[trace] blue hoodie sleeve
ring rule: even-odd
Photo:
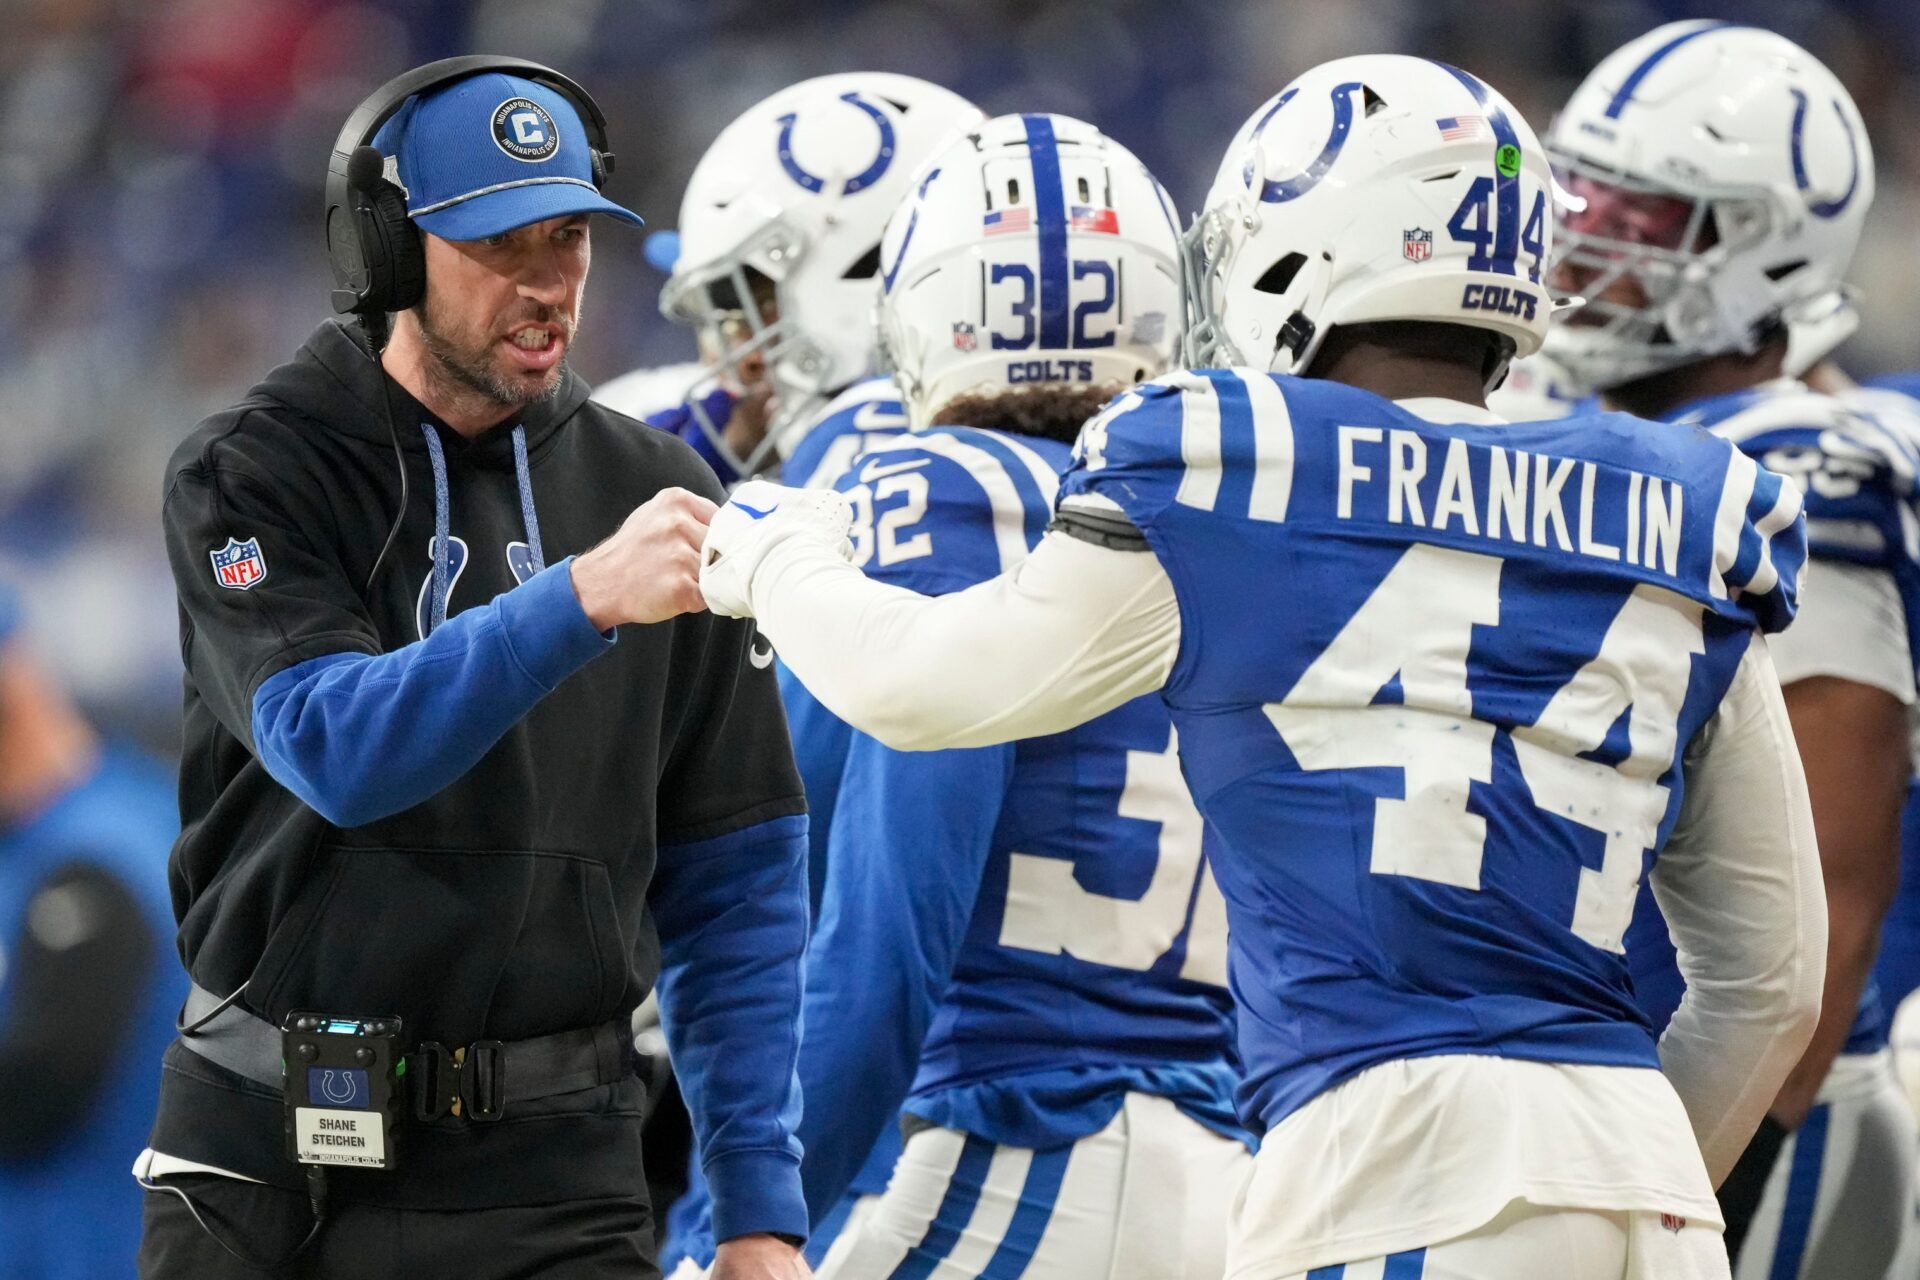
[[[799,1134],[809,1153],[803,1171],[808,1210],[817,1223],[847,1191],[885,1125],[893,1122],[912,1085],[923,1040],[950,978],[970,920],[1013,764],[1013,745],[924,753],[895,752],[864,734],[853,734],[827,852],[827,879],[817,934],[809,949],[799,1075],[806,1108]]]
[[[337,827],[359,826],[419,804],[462,776],[521,718],[562,680],[613,644],[613,637],[592,627],[572,590],[570,556],[486,605],[456,614],[425,639],[379,655],[338,651],[296,663],[263,680],[253,698],[251,728],[255,751],[271,775]]]
[[[805,1238],[809,1225],[800,1185],[799,1094],[794,1071],[800,1036],[801,959],[807,938],[806,815],[783,816],[701,841],[662,844],[649,899],[663,949],[658,991],[662,1021],[713,1203],[713,1238],[720,1241],[759,1231]]]

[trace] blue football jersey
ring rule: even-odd
[[[1920,634],[1920,515],[1914,506],[1920,495],[1920,456],[1911,427],[1890,414],[1872,411],[1869,398],[1849,400],[1816,392],[1784,379],[1741,392],[1693,402],[1666,416],[1669,422],[1700,426],[1731,442],[1768,469],[1795,480],[1804,492],[1808,553],[1814,558],[1839,560],[1890,572],[1903,602],[1910,636]]]
[[[1227,902],[1247,1120],[1269,1127],[1329,1087],[1381,1061],[1433,1054],[1489,1054],[1552,1062],[1657,1067],[1653,1037],[1634,1002],[1623,943],[1641,881],[1680,813],[1680,755],[1723,698],[1754,631],[1788,623],[1804,549],[1797,490],[1710,434],[1604,413],[1541,423],[1429,422],[1408,408],[1344,385],[1242,370],[1177,373],[1124,395],[1085,428],[1060,493],[1115,502],[1142,532],[1172,581],[1182,616],[1179,654],[1165,687],[1191,792],[1221,843],[1212,863]]]
[[[817,1221],[900,1098],[910,1115],[1008,1145],[1045,1149],[1104,1128],[1131,1090],[1165,1096],[1197,1121],[1244,1140],[1233,1112],[1232,1000],[1226,986],[1225,907],[1207,865],[1204,827],[1180,777],[1168,710],[1147,696],[1067,733],[989,748],[903,753],[854,733],[833,804],[819,927],[811,947],[801,1066],[809,1202]],[[1008,433],[952,427],[886,439],[858,458],[838,482],[854,506],[854,557],[871,577],[933,595],[962,590],[1018,565],[1046,531],[1067,445]]]
[[[797,487],[833,488],[853,459],[876,443],[906,433],[909,423],[896,386],[889,377],[874,377],[851,385],[799,431],[797,441],[781,462],[780,482]]]
[[[1875,409],[1873,395],[1842,398],[1815,392],[1796,382],[1783,380],[1682,405],[1666,416],[1668,422],[1702,427],[1734,444],[1766,468],[1792,478],[1803,488],[1808,555],[1887,571],[1902,600],[1909,636],[1920,635],[1920,520],[1915,520],[1916,476],[1920,463],[1910,426],[1893,413]],[[1639,907],[1633,939],[1635,979],[1642,1004],[1656,1028],[1664,1027],[1684,992],[1665,924],[1650,896]],[[1876,982],[1868,981],[1844,1050],[1851,1053],[1873,1052],[1886,1044],[1889,1019]]]

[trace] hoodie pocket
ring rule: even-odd
[[[483,1037],[516,1039],[597,1024],[616,1015],[628,981],[626,951],[607,868],[597,861],[566,855],[519,852],[463,852],[327,847],[319,852],[326,866],[275,930],[255,974],[255,1005],[277,1020],[294,1009],[345,1015],[399,1015],[409,1039],[446,1038],[457,1044]]]

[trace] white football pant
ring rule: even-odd
[[[1742,1247],[1736,1280],[1881,1280],[1902,1250],[1902,1238],[1911,1230],[1917,1144],[1916,1120],[1894,1071],[1890,1054],[1884,1050],[1869,1054],[1842,1054],[1836,1059],[1805,1122],[1783,1144]]]
[[[1251,1162],[1246,1148],[1187,1117],[1166,1099],[1131,1093],[1108,1127],[1069,1146],[1040,1151],[1002,1146],[949,1129],[926,1129],[911,1136],[884,1194],[861,1199],[816,1274],[826,1280],[1221,1280],[1229,1214]]]
[[[1318,1268],[1283,1280],[1727,1280],[1729,1269],[1719,1228],[1662,1214],[1547,1208],[1516,1201],[1488,1224],[1452,1241],[1388,1256]]]

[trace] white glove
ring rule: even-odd
[[[700,586],[710,611],[723,616],[744,617],[753,615],[750,593],[753,576],[766,555],[776,546],[794,539],[805,542],[838,559],[849,560],[853,552],[848,535],[852,519],[851,507],[842,495],[832,490],[792,488],[757,479],[741,484],[712,518],[702,548]]]

